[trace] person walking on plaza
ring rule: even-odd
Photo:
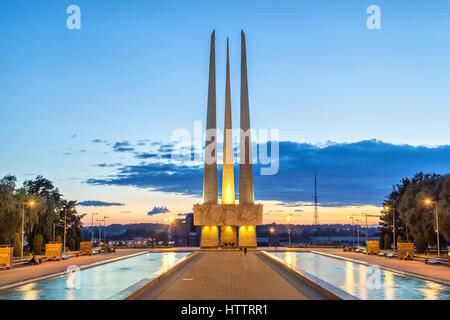
[[[244,255],[248,254],[247,253],[247,247],[244,247]]]

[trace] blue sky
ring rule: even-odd
[[[78,200],[125,204],[121,206],[86,207],[85,210],[109,210],[116,221],[162,219],[164,215],[191,211],[201,185],[201,171],[192,170],[187,177],[181,167],[173,167],[182,186],[146,176],[150,167],[157,168],[132,152],[147,153],[153,143],[168,144],[172,130],[179,128],[193,129],[194,121],[205,120],[210,32],[216,30],[217,87],[218,125],[223,125],[226,37],[230,37],[233,124],[239,124],[239,107],[240,29],[246,31],[250,98],[251,122],[254,128],[278,128],[285,148],[281,150],[280,174],[272,179],[255,176],[255,193],[272,211],[285,210],[282,203],[307,202],[311,195],[312,168],[319,166],[324,215],[337,216],[330,207],[379,205],[383,196],[401,177],[421,170],[449,173],[448,159],[450,100],[450,26],[448,1],[138,1],[17,1],[5,0],[0,3],[1,51],[0,96],[1,140],[0,175],[12,173],[22,180],[41,174],[55,181],[66,196]],[[145,183],[118,184],[122,170],[143,166]],[[372,4],[380,5],[382,30],[366,29],[366,8]],[[81,30],[68,30],[66,9],[71,3],[81,7]],[[289,193],[283,185],[276,192],[264,192],[275,180],[295,185]],[[302,151],[314,150],[304,162],[295,161]],[[166,206],[170,212],[148,216],[149,211]],[[306,211],[300,221],[309,222],[310,214],[307,206],[297,209]],[[332,172],[337,172],[345,188],[338,187]],[[338,159],[345,167],[337,165],[333,150],[343,153]],[[163,178],[165,163],[161,162],[156,173]],[[354,159],[359,159],[357,171],[347,170],[355,165]],[[285,173],[291,167],[299,176]],[[125,141],[137,150],[126,150]],[[364,153],[356,156],[355,146]],[[93,142],[95,138],[106,142]]]

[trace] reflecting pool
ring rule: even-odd
[[[169,252],[165,253],[147,253],[97,266],[83,270],[66,274],[50,279],[34,282],[17,287],[5,290],[0,292],[0,300],[100,300],[112,298],[120,292],[142,280],[155,278],[191,254],[190,252]],[[71,268],[76,270],[76,265]]]
[[[310,274],[360,299],[367,300],[450,300],[450,286],[385,270],[375,267],[344,260],[310,252],[267,252],[269,254],[293,269]]]

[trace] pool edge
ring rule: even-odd
[[[0,292],[7,290],[25,285],[30,283],[43,281],[61,276],[69,273],[75,271],[73,270],[69,271],[65,270],[60,272],[47,274],[47,275],[37,277],[21,281],[8,284],[0,287]],[[149,253],[151,251],[145,251],[141,252],[119,257],[113,258],[101,261],[96,262],[89,264],[80,266],[79,272],[80,271],[95,267],[114,262],[122,260]]]
[[[360,299],[325,281],[304,271],[295,270],[279,260],[278,258],[265,251],[261,251],[262,255],[301,281],[305,282],[316,290],[317,290],[322,294],[332,300],[360,300]]]
[[[135,300],[145,293],[147,291],[157,284],[163,279],[167,277],[174,272],[184,266],[195,258],[199,255],[199,251],[192,251],[192,254],[182,258],[179,262],[174,265],[161,274],[155,277],[142,279],[142,280],[125,289],[109,298],[109,300]]]
[[[352,262],[380,269],[392,272],[406,276],[412,277],[427,281],[435,282],[442,285],[450,286],[450,282],[445,280],[426,276],[418,274],[405,271],[403,271],[382,266],[355,259],[343,257],[331,254],[313,250],[312,250],[306,252],[309,252],[338,259]]]

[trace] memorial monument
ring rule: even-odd
[[[245,34],[241,30],[241,81],[240,104],[240,148],[239,181],[239,203],[236,204],[235,196],[233,146],[231,107],[230,72],[229,59],[229,44],[227,40],[226,82],[225,91],[225,114],[221,204],[218,203],[217,150],[215,58],[215,32],[213,31],[211,39],[208,96],[206,130],[204,175],[203,190],[203,204],[194,204],[194,224],[201,226],[201,248],[216,248],[230,242],[241,247],[256,247],[256,225],[262,225],[263,205],[254,203],[253,173],[252,166],[249,104],[245,39]]]

